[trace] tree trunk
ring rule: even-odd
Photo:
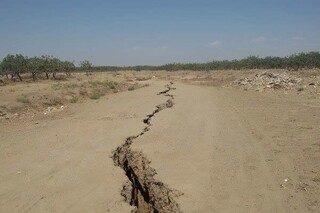
[[[32,76],[34,82],[35,81],[36,73],[32,72]]]
[[[20,80],[21,81],[22,81],[22,77],[21,77],[20,73],[16,73],[18,77]]]
[[[47,80],[48,78],[49,80],[49,74],[46,72],[45,72]]]
[[[8,73],[6,73],[6,77],[8,80]]]
[[[56,81],[56,72],[53,72],[53,77]]]

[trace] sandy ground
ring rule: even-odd
[[[320,106],[314,103],[307,105],[298,98],[290,97],[279,97],[268,94],[261,94],[224,89],[198,87],[176,83],[177,90],[173,91],[175,104],[173,108],[159,114],[153,121],[152,131],[134,143],[133,148],[144,152],[158,173],[158,178],[170,186],[184,193],[179,200],[183,212],[317,212],[319,208],[319,184],[318,180],[320,152],[319,148]]]
[[[278,93],[247,91],[231,88],[201,86],[182,83],[177,78],[173,85],[176,89],[168,92],[173,95],[174,106],[161,111],[152,117],[150,130],[135,140],[130,149],[140,152],[150,161],[150,166],[158,173],[153,177],[181,194],[175,198],[182,212],[318,212],[320,208],[320,105],[319,98],[312,98],[295,93]],[[111,157],[113,151],[124,143],[127,137],[138,134],[146,125],[142,122],[144,118],[155,110],[157,105],[165,103],[168,97],[157,93],[164,90],[168,80],[176,77],[164,74],[161,81],[155,79],[146,81],[150,86],[131,91],[110,94],[97,100],[89,100],[74,104],[60,112],[55,112],[45,117],[37,116],[31,118],[4,120],[0,121],[0,212],[129,212],[133,209],[121,195],[122,186],[128,179],[124,171],[115,165]]]
[[[165,83],[148,88],[144,88],[139,91],[126,92],[112,95],[96,101],[90,101],[59,113],[53,117],[43,120],[20,123],[1,123],[0,143],[0,212],[126,212],[130,212],[131,207],[123,201],[120,191],[126,179],[123,171],[119,168],[114,166],[111,157],[112,150],[121,144],[126,137],[139,131],[143,125],[140,121],[145,117],[145,112],[153,110],[155,104],[159,101],[154,94],[163,88]],[[143,101],[141,97],[141,91],[144,95]]]

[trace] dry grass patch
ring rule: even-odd
[[[16,98],[17,102],[25,104],[29,104],[30,102],[29,98],[25,95],[21,95],[23,96],[17,98],[17,100]]]

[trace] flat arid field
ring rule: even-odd
[[[282,70],[251,70],[247,71],[219,71],[205,72],[183,71],[171,72],[133,71],[95,73],[88,77],[83,74],[75,74],[66,81],[11,82],[4,79],[0,91],[0,212],[143,212],[320,212],[320,70],[307,70],[299,72],[290,72]]]

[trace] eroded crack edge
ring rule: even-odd
[[[131,146],[135,139],[150,131],[152,118],[158,113],[164,109],[173,107],[174,103],[174,95],[169,94],[170,91],[175,89],[172,82],[166,86],[166,90],[160,92],[156,95],[163,95],[169,97],[169,98],[166,102],[156,106],[156,108],[152,113],[147,115],[143,121],[147,126],[137,135],[127,137],[124,143],[115,150],[112,157],[115,165],[121,167],[124,171],[129,180],[123,187],[121,194],[129,204],[136,207],[135,212],[170,212],[174,213],[178,212],[182,212],[178,204],[175,200],[177,197],[182,195],[182,193],[176,190],[170,188],[162,182],[157,180],[154,178],[156,171],[150,165],[150,161],[140,152],[131,150]]]

